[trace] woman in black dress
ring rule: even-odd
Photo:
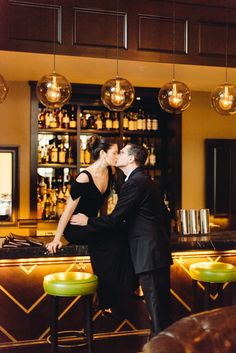
[[[55,236],[52,242],[48,243],[46,247],[49,252],[54,253],[63,246],[61,240],[62,234],[70,243],[77,244],[88,244],[89,248],[89,252],[94,273],[98,275],[99,281],[98,295],[100,307],[104,309],[116,306],[126,297],[132,295],[135,285],[135,280],[131,263],[127,238],[121,229],[114,231],[101,234],[94,233],[90,234],[85,227],[70,224],[70,219],[73,214],[83,213],[90,217],[96,217],[103,204],[110,193],[112,181],[112,171],[111,167],[116,165],[118,154],[118,148],[117,144],[108,143],[102,138],[94,135],[88,140],[87,147],[94,161],[88,168],[80,173],[71,187],[71,193],[64,211],[59,221]]]

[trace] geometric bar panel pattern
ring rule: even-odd
[[[44,276],[50,273],[57,272],[80,271],[92,272],[89,257],[79,257],[48,258],[9,260],[0,260],[0,349],[16,346],[46,342],[49,333],[50,311],[50,299],[44,292],[42,284]],[[189,265],[194,262],[205,261],[215,262],[220,261],[236,264],[235,252],[231,251],[226,252],[206,251],[191,252],[173,253],[174,263],[171,270],[171,280],[172,308],[174,320],[191,314],[192,310],[191,289],[191,279],[189,273]],[[121,314],[111,319],[104,318],[100,311],[94,312],[93,320],[95,336],[105,335],[131,334],[148,333],[149,323],[145,303],[136,301],[128,316]],[[83,297],[65,298],[60,299],[59,322],[59,330],[82,329],[84,320]],[[230,285],[226,284],[224,290],[225,304],[229,304],[231,300],[231,290]],[[218,294],[214,289],[210,296],[213,306]],[[204,294],[204,285],[198,284]]]

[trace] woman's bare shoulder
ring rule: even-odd
[[[77,182],[82,183],[87,183],[89,182],[89,178],[87,174],[85,173],[80,173],[76,179]]]

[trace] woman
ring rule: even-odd
[[[119,305],[126,295],[132,295],[135,285],[135,280],[129,254],[129,248],[127,240],[122,231],[114,231],[102,234],[96,233],[90,234],[86,227],[70,224],[70,219],[72,215],[80,212],[85,214],[90,217],[96,217],[99,211],[103,205],[110,192],[112,180],[112,171],[111,167],[115,166],[118,156],[118,145],[106,142],[104,138],[94,135],[87,141],[87,148],[90,152],[94,162],[85,170],[80,173],[71,187],[71,194],[69,198],[65,209],[59,221],[55,236],[52,242],[49,243],[45,246],[50,253],[54,253],[63,246],[61,240],[62,234],[70,243],[77,244],[88,244],[89,248],[89,252],[94,273],[98,275],[99,281],[98,295],[100,307],[104,309]]]

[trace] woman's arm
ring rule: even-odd
[[[46,244],[46,248],[50,253],[54,253],[62,247],[62,245],[61,238],[64,232],[65,228],[69,221],[75,209],[79,202],[80,198],[81,197],[79,197],[74,200],[70,196],[67,202],[67,204],[59,221],[54,239],[50,243]],[[84,183],[88,182],[88,176],[84,173],[82,174],[81,174],[77,177],[76,181],[80,183]]]
[[[61,238],[64,232],[65,228],[71,217],[78,203],[80,198],[75,199],[77,200],[73,200],[71,199],[73,198],[69,197],[67,204],[61,217],[59,221],[54,239],[50,243],[46,244],[46,246],[47,250],[51,253],[56,253],[56,251],[60,249],[62,246]]]

